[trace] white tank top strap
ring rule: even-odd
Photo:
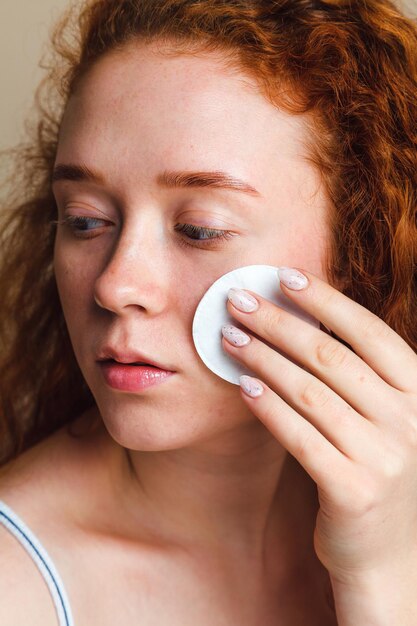
[[[74,626],[70,607],[66,592],[62,581],[53,563],[46,550],[34,534],[19,517],[4,501],[0,500],[0,523],[14,535],[31,557],[37,566],[46,582],[53,600],[59,621],[59,626]]]

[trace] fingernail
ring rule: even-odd
[[[292,268],[284,267],[278,267],[278,275],[279,279],[284,285],[290,289],[295,290],[301,290],[307,287],[308,283],[307,277],[297,270]]]
[[[239,329],[232,325],[226,325],[222,327],[222,333],[223,337],[225,337],[227,341],[233,345],[238,347],[246,345],[250,343],[251,339],[248,335]]]
[[[230,288],[228,292],[228,298],[231,303],[239,310],[243,312],[252,312],[258,309],[259,305],[256,299],[245,291],[240,289]]]
[[[244,392],[251,397],[256,397],[260,396],[263,392],[263,388],[257,380],[251,377],[246,375],[242,375],[239,379],[240,385]]]

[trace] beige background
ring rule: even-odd
[[[0,149],[11,146],[24,137],[23,126],[23,121],[32,104],[34,91],[43,74],[38,65],[41,55],[48,41],[48,31],[67,5],[69,0],[0,0],[0,78],[1,82],[0,113]]]
[[[68,0],[0,0],[0,67],[1,87],[0,110],[0,150],[13,145],[24,138],[23,121],[32,104],[34,90],[43,74],[38,66],[41,55],[48,41],[48,33],[53,23],[68,4]],[[417,17],[417,0],[398,0],[398,5],[404,8],[407,14]]]

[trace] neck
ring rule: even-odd
[[[256,421],[242,426],[239,430],[223,434],[221,440],[206,442],[194,447],[161,451],[136,451],[123,448],[112,439],[102,424],[102,437],[105,442],[106,478],[107,492],[111,484],[109,511],[114,510],[117,501],[118,529],[123,518],[123,534],[132,539],[142,539],[145,533],[163,543],[194,550],[252,559],[262,557],[267,553],[288,551],[293,561],[304,557],[312,545],[314,525],[318,507],[316,486],[295,459],[286,452],[261,423]]]

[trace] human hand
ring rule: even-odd
[[[314,275],[304,271],[308,285],[300,290],[300,279],[294,281],[296,290],[285,287],[281,276],[282,292],[297,305],[317,319],[353,348],[354,352],[345,345],[253,292],[238,290],[234,302],[238,304],[243,292],[252,295],[260,303],[256,311],[241,312],[228,300],[227,310],[237,321],[309,370],[304,370],[252,335],[248,344],[239,347],[222,338],[223,350],[255,373],[259,378],[241,377],[242,399],[289,453],[293,455],[317,484],[320,505],[314,535],[314,546],[319,559],[335,580],[350,581],[370,573],[389,570],[412,560],[416,570],[417,538],[417,355],[399,335],[378,317]],[[236,342],[236,328],[230,336]],[[252,388],[255,398],[247,394]]]

